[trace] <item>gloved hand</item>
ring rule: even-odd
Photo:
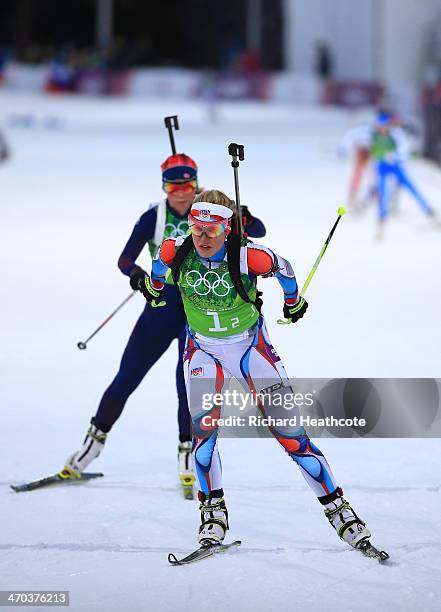
[[[130,285],[133,290],[141,290],[139,284],[141,281],[141,285],[147,273],[141,268],[139,267],[135,267],[130,274]]]
[[[284,317],[288,319],[293,323],[297,322],[301,318],[303,317],[308,307],[307,301],[303,297],[299,297],[301,298],[294,304],[288,304],[285,302],[283,310]]]
[[[161,296],[162,289],[157,289],[152,286],[151,280],[149,276],[145,271],[139,268],[134,270],[130,276],[130,284],[132,289],[140,291],[143,295],[148,303],[151,303]]]
[[[255,219],[253,215],[250,212],[247,206],[241,205],[242,223],[243,227],[245,228],[251,224]]]

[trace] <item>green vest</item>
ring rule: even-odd
[[[189,326],[193,331],[209,337],[220,338],[227,337],[244,331],[252,327],[259,318],[259,313],[253,304],[243,301],[235,289],[228,270],[228,266],[226,260],[209,268],[204,265],[194,249],[192,249],[182,264],[179,276],[178,284]],[[256,299],[257,289],[255,280],[251,280],[247,274],[242,273],[241,276],[244,287],[252,300]],[[242,247],[242,254],[246,256],[246,248]]]
[[[188,223],[187,218],[183,219],[174,215],[166,205],[165,199],[163,201],[157,204],[156,207],[157,216],[154,237],[148,242],[148,246],[152,260],[157,252],[158,248],[166,238],[176,238],[181,236],[185,237],[188,233]],[[174,284],[170,274],[170,270],[168,270],[165,283],[170,284]]]
[[[395,152],[397,148],[395,142],[391,136],[387,134],[374,133],[371,145],[370,151],[372,158],[378,161],[383,160],[388,153]]]

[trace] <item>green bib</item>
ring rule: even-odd
[[[382,160],[389,153],[396,151],[396,143],[390,135],[376,133],[378,134],[374,134],[371,146],[370,152],[372,157],[376,160]]]
[[[163,225],[162,232],[162,237],[157,245],[154,238],[148,242],[148,246],[152,260],[157,252],[158,248],[166,238],[176,238],[182,236],[186,236],[188,232],[188,223],[187,218],[183,219],[174,215],[164,203],[160,203],[157,207],[157,219],[156,224],[161,223],[161,216]],[[165,283],[169,284],[173,284],[173,281],[171,277],[170,270],[168,270]],[[160,207],[165,205],[165,219],[162,217]]]
[[[178,284],[182,297],[185,311],[189,325],[193,331],[209,337],[227,337],[244,331],[252,327],[259,318],[259,314],[253,303],[244,302],[235,289],[225,261],[211,268],[207,268],[202,262],[193,248],[182,264]],[[256,280],[251,280],[247,274],[241,274],[243,284],[251,300],[255,300],[257,292]]]

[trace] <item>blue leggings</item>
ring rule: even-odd
[[[422,209],[427,214],[433,214],[433,210],[417,189],[409,177],[400,163],[388,163],[380,160],[376,165],[377,174],[379,201],[379,216],[380,220],[384,220],[389,212],[390,191],[388,187],[387,180],[389,176],[394,176],[399,186],[406,187],[414,197]]]
[[[112,382],[103,395],[95,417],[95,424],[104,431],[109,431],[121,414],[128,398],[139,385],[150,369],[165,352],[174,338],[178,340],[178,362],[176,370],[176,382],[178,397],[178,412],[179,434],[181,442],[192,440],[191,423],[187,400],[182,362],[182,356],[185,344],[185,329],[186,319],[178,289],[171,285],[165,285],[163,296],[166,301],[166,306],[159,308],[154,308],[146,305],[133,330],[123,354],[119,370]]]

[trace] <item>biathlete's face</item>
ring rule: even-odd
[[[163,190],[167,193],[167,198],[171,206],[177,210],[180,214],[185,214],[192,204],[196,194],[197,183],[196,179],[185,183],[171,183],[165,182],[163,185]]]
[[[213,257],[222,247],[226,239],[228,228],[227,222],[210,223],[210,224],[204,225],[193,222],[190,219],[189,224],[189,228],[192,234],[193,243],[198,254],[205,258]]]
[[[210,237],[204,232],[200,237],[192,233],[193,242],[196,250],[199,255],[205,258],[209,258],[216,254],[221,248],[224,243],[226,236],[224,231],[220,236],[214,237]]]

